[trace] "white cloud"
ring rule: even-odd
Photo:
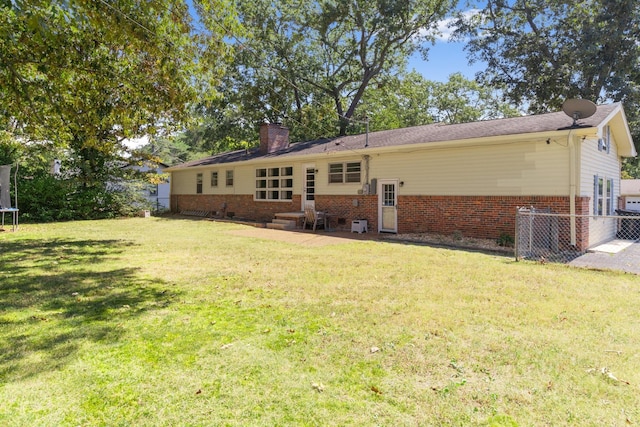
[[[146,136],[138,137],[140,138],[125,139],[123,142],[124,145],[131,149],[136,149],[146,145],[149,143],[149,137],[145,135]]]
[[[436,27],[437,31],[436,38],[436,42],[447,42],[451,41],[451,37],[456,29],[456,27],[452,25],[456,20],[458,18],[450,17],[442,20],[438,22]],[[470,9],[461,13],[466,20],[482,11],[478,9]]]

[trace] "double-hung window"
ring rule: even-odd
[[[232,187],[234,184],[234,171],[232,170],[226,170],[226,186],[228,187]]]
[[[598,141],[598,150],[606,153],[610,153],[611,143],[611,133],[610,128],[608,125],[603,128],[603,136]]]
[[[274,201],[283,200],[288,201],[292,200],[293,192],[293,166],[282,167],[262,168],[256,169],[256,183],[255,200],[270,200]]]
[[[605,177],[594,175],[594,215],[600,216],[612,214],[614,207],[613,189],[614,185],[613,179],[608,179]]]
[[[344,163],[333,163],[329,164],[329,184],[338,183],[361,183],[361,162],[346,162]]]
[[[198,194],[202,194],[203,188],[203,175],[202,173],[198,173],[196,176],[196,193]]]
[[[211,174],[211,187],[218,187],[218,172],[216,171],[212,171]]]

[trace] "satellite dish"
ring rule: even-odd
[[[577,126],[577,120],[587,118],[591,116],[595,113],[597,108],[595,104],[589,100],[583,99],[568,99],[563,103],[562,108],[564,113],[573,119],[572,127]]]

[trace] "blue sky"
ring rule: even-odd
[[[423,75],[426,79],[441,82],[446,82],[450,74],[457,72],[461,72],[466,78],[471,79],[475,78],[475,73],[484,69],[483,64],[474,63],[473,65],[468,65],[467,55],[464,49],[465,44],[461,42],[449,42],[445,40],[438,40],[429,50],[428,61],[424,61],[419,53],[414,54],[410,59],[407,67],[409,70],[414,69]]]
[[[434,44],[429,49],[428,61],[423,60],[419,53],[413,55],[410,59],[408,65],[409,70],[414,69],[422,74],[426,79],[435,81],[446,82],[451,74],[458,72],[462,73],[467,79],[473,79],[478,71],[482,71],[486,65],[482,63],[475,63],[471,66],[467,58],[467,54],[464,50],[465,42],[454,42],[450,41],[453,31],[456,29],[448,26],[455,20],[452,18],[446,18],[438,23],[437,29],[439,33]],[[457,9],[468,17],[479,12],[479,9]]]
[[[450,42],[449,40],[452,30],[446,26],[451,21],[450,17],[439,24],[438,29],[442,34],[437,39],[435,44],[429,48],[428,61],[423,60],[420,53],[416,53],[409,58],[408,67],[408,71],[414,69],[423,75],[426,79],[435,81],[446,82],[451,74],[457,72],[461,72],[466,78],[471,79],[475,78],[475,73],[483,69],[483,64],[477,64],[469,65],[464,47],[466,45],[462,42]],[[186,0],[191,11],[192,15],[196,20],[196,25],[200,25],[191,0]],[[467,13],[474,13],[476,10],[471,10]]]

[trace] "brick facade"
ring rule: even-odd
[[[557,196],[398,196],[398,233],[412,233],[429,232],[447,234],[459,232],[468,237],[495,239],[504,233],[514,237],[516,209],[520,207],[534,207],[541,210],[548,209],[554,213],[569,213],[569,198]],[[225,202],[227,213],[233,213],[235,217],[264,222],[272,221],[276,213],[301,211],[301,198],[296,194],[291,202],[275,202],[255,201],[251,195],[171,195],[171,207],[174,212],[193,210],[217,212]],[[367,219],[369,231],[376,232],[378,228],[378,195],[339,196],[317,195],[315,203],[317,209],[329,212],[331,216],[331,227],[341,230],[350,230],[352,219]],[[582,246],[582,242],[588,242],[588,221],[577,218],[577,230],[578,246]],[[576,197],[576,215],[589,215],[590,203],[589,197]]]
[[[226,204],[226,213],[238,218],[254,220],[260,222],[270,222],[274,217],[276,213],[289,212],[297,212],[301,210],[301,197],[295,194],[292,201],[266,202],[268,201],[255,201],[252,195],[207,195],[200,194],[196,195],[171,195],[171,212],[192,211],[209,211],[213,216],[217,212],[221,211],[223,204]]]

